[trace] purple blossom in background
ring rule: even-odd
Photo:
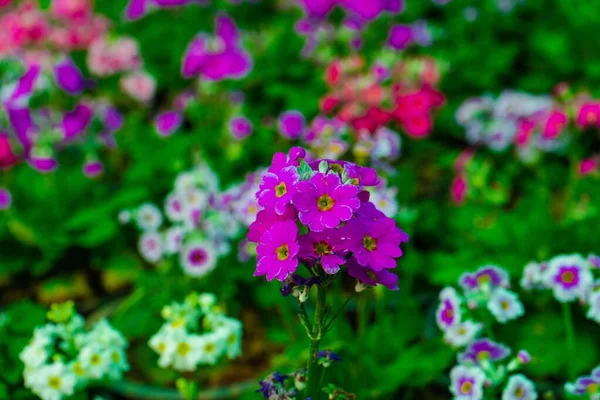
[[[93,81],[85,79],[79,69],[70,58],[66,58],[54,65],[53,71],[56,83],[62,90],[71,95],[79,95],[84,89],[93,85]]]
[[[28,97],[33,91],[36,82],[41,70],[41,66],[37,64],[34,64],[29,66],[25,73],[20,77],[15,88],[15,89],[9,99],[9,103],[19,101],[24,97]]]
[[[406,48],[414,41],[413,30],[412,26],[403,24],[397,24],[392,27],[390,31],[389,38],[389,43],[391,47],[397,50],[403,50]]]
[[[6,107],[8,114],[9,121],[15,133],[17,138],[23,147],[26,154],[30,151],[32,144],[32,137],[39,129],[34,123],[29,109],[25,108],[18,108]]]
[[[171,8],[194,4],[202,5],[208,3],[209,0],[130,0],[125,10],[125,15],[128,20],[135,20],[144,16],[152,7],[161,8]]]
[[[104,109],[103,117],[103,121],[106,131],[105,133],[111,134],[121,129],[124,123],[122,115],[116,107],[112,106],[109,106]]]
[[[593,285],[593,278],[588,261],[580,255],[574,254],[572,255],[560,255],[553,258],[548,262],[548,269],[544,277],[546,285],[553,290],[554,295],[557,300],[561,302],[570,302],[585,297]]]
[[[503,345],[496,343],[489,339],[480,339],[473,342],[467,347],[466,351],[458,355],[458,359],[460,363],[471,363],[478,364],[484,360],[492,361],[492,362],[501,360],[507,357],[510,353],[510,349]]]
[[[305,119],[303,114],[298,111],[294,110],[290,110],[285,112],[281,114],[278,120],[278,125],[279,133],[284,137],[288,139],[295,140],[301,137],[305,129],[306,124]]]
[[[238,32],[233,20],[224,14],[216,17],[215,40],[211,40],[206,34],[200,34],[195,37],[184,54],[182,64],[182,74],[186,79],[198,76],[203,79],[217,81],[225,79],[239,79],[248,74],[252,67],[250,55],[241,48]]]
[[[183,117],[179,112],[175,111],[169,111],[158,114],[155,119],[154,124],[156,129],[159,135],[164,136],[171,136],[181,125],[183,121]]]
[[[65,141],[69,141],[74,139],[82,133],[90,124],[93,116],[93,112],[92,108],[84,104],[78,104],[73,110],[65,113],[62,120],[61,125],[63,132]]]
[[[29,156],[28,161],[29,165],[39,172],[46,173],[54,171],[58,166],[58,162],[54,157],[50,156]]]
[[[473,273],[463,273],[459,279],[459,283],[465,292],[474,291],[478,290],[483,286],[488,285],[492,288],[499,287],[509,287],[509,278],[507,272],[501,268],[496,266],[491,265],[489,266],[483,266]]]
[[[102,162],[94,160],[90,161],[87,161],[83,166],[83,173],[86,177],[91,178],[97,177],[98,176],[103,173],[104,169],[104,166]]]
[[[4,188],[0,188],[0,210],[4,210],[9,209],[12,203],[12,198],[11,194],[8,190]]]
[[[253,130],[253,125],[248,118],[241,116],[237,116],[239,117],[234,117],[230,119],[229,124],[229,130],[232,136],[236,139],[241,140],[251,135]]]
[[[398,283],[398,276],[390,271],[386,270],[375,271],[367,267],[364,267],[359,264],[354,257],[350,257],[347,261],[346,265],[348,269],[348,274],[362,283],[369,286],[375,286],[379,284],[384,286],[391,290],[399,290]]]
[[[445,330],[453,326],[461,321],[461,312],[460,307],[461,301],[455,289],[451,287],[445,287],[440,293],[440,304],[437,309],[436,314],[436,321],[441,330]]]

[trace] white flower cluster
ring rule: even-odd
[[[158,332],[150,339],[149,345],[159,356],[158,365],[163,368],[172,368],[179,371],[194,371],[200,365],[214,365],[225,356],[232,360],[241,354],[241,346],[242,326],[241,322],[223,314],[217,305],[215,295],[206,293],[200,294],[193,293],[187,297],[184,303],[177,303],[164,307],[162,314],[165,322]]]
[[[502,93],[496,98],[488,95],[469,99],[462,104],[457,111],[456,116],[457,122],[466,129],[466,140],[473,145],[483,145],[496,152],[504,151],[514,144],[518,155],[525,162],[535,161],[540,153],[558,151],[564,148],[568,142],[568,137],[564,135],[557,135],[550,131],[555,104],[552,98],[547,96],[536,96],[525,93],[508,90]]]
[[[192,170],[179,174],[175,181],[173,190],[167,195],[164,205],[164,214],[156,205],[149,203],[142,204],[133,211],[123,210],[118,217],[123,224],[133,220],[142,233],[138,242],[138,248],[143,258],[150,263],[156,264],[169,257],[176,257],[185,273],[190,276],[201,277],[215,269],[218,257],[228,254],[231,250],[230,241],[239,235],[242,222],[239,218],[233,218],[235,206],[233,199],[228,192],[219,192],[218,176],[206,165],[201,164]],[[254,214],[258,211],[257,207]]]
[[[59,400],[86,386],[89,381],[121,379],[123,372],[129,369],[126,357],[127,340],[105,320],[100,320],[89,332],[84,329],[85,319],[73,311],[72,302],[65,305],[55,305],[49,315],[51,322],[35,329],[32,340],[19,355],[25,365],[24,372],[24,385],[43,400]],[[62,314],[52,313],[62,308]]]
[[[521,286],[527,290],[552,290],[553,294],[557,301],[563,303],[577,301],[588,306],[587,317],[592,320],[600,323],[600,280],[594,278],[594,271],[600,270],[600,257],[591,253],[587,258],[578,253],[568,255],[558,255],[547,261],[539,263],[531,262],[525,266],[523,276],[521,280]]]

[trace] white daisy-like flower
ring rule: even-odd
[[[172,360],[172,367],[179,371],[193,371],[196,369],[199,362],[203,356],[202,354],[204,343],[203,337],[196,335],[183,335],[175,338],[174,349]]]
[[[163,221],[163,217],[161,212],[159,208],[153,204],[149,203],[145,203],[138,207],[136,214],[136,221],[139,228],[145,231],[154,231],[161,227]]]
[[[530,262],[525,266],[522,277],[520,283],[521,287],[526,290],[538,289],[544,287],[544,272],[541,264],[536,262]]]
[[[185,244],[180,254],[180,260],[182,268],[187,275],[195,277],[200,277],[204,276],[210,272],[215,268],[217,260],[217,255],[213,245],[208,242],[199,240],[195,240]]]
[[[524,314],[524,309],[522,304],[515,293],[507,289],[499,287],[494,289],[488,301],[487,306],[488,309],[500,323],[505,323],[510,320],[518,318]]]
[[[485,375],[481,369],[477,367],[470,367],[459,365],[453,368],[450,373],[451,383],[450,389],[453,395],[455,400],[481,400],[483,397],[483,387],[485,380]]]
[[[115,380],[120,380],[122,377],[124,372],[129,370],[130,366],[127,360],[126,354],[123,348],[114,347],[108,350],[109,363],[109,367],[107,375],[110,379]]]
[[[205,210],[208,203],[208,193],[196,188],[190,189],[183,192],[178,192],[178,197],[180,198],[185,211],[189,212],[191,210]],[[182,216],[185,217],[187,213]]]
[[[510,377],[506,386],[502,393],[502,400],[536,400],[538,396],[535,387],[534,383],[521,374],[517,374]]]
[[[19,357],[26,367],[35,368],[45,364],[48,359],[50,355],[49,348],[48,350],[47,346],[42,344],[33,342],[24,348]]]
[[[586,317],[596,322],[600,323],[600,289],[592,292],[588,298],[587,302],[589,307]]]
[[[187,209],[185,203],[180,194],[176,192],[168,195],[165,201],[165,213],[168,219],[172,222],[180,222],[184,220],[186,216],[186,211]]]
[[[484,326],[480,323],[476,323],[472,321],[468,320],[468,321],[461,322],[453,325],[446,329],[444,333],[444,340],[452,346],[457,347],[462,347],[466,346],[473,341],[482,328]]]
[[[377,206],[378,209],[384,213],[387,217],[393,218],[397,213],[399,208],[398,203],[396,199],[397,192],[397,188],[384,188],[376,187],[371,190],[370,201]]]
[[[181,226],[174,226],[166,230],[164,240],[165,252],[168,254],[176,254],[181,250],[185,233],[187,231]]]
[[[43,400],[60,400],[65,396],[69,396],[73,394],[77,381],[75,376],[63,363],[57,362],[54,364],[43,366],[36,370],[30,379],[30,384],[31,390]]]
[[[593,285],[593,276],[590,270],[590,265],[586,259],[577,253],[572,255],[560,255],[553,258],[548,262],[548,268],[544,276],[544,281],[546,285],[552,289],[556,299],[561,302],[570,302],[584,298],[588,295]]]
[[[140,236],[138,244],[138,249],[142,257],[147,261],[151,263],[158,263],[161,259],[163,255],[163,243],[161,235],[157,232],[152,231],[148,231]]]
[[[193,172],[183,172],[185,173],[180,173],[177,177],[175,181],[175,192],[184,192],[196,188],[196,180],[195,176]]]
[[[163,368],[169,367],[172,363],[174,353],[176,349],[176,344],[175,337],[177,332],[170,330],[170,331],[163,328],[158,332],[149,340],[148,344],[159,356],[158,365]],[[183,335],[185,331],[178,331]]]
[[[87,376],[93,379],[102,379],[108,371],[110,367],[110,359],[106,349],[99,345],[95,344],[90,344],[82,349],[79,355],[79,360],[83,369],[85,370]]]
[[[196,337],[197,341],[193,344],[196,346],[195,350],[198,355],[198,363],[213,365],[216,364],[219,359],[223,354],[225,350],[226,337],[217,332],[205,334]]]

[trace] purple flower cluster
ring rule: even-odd
[[[578,377],[574,383],[569,383],[565,384],[565,390],[568,394],[576,396],[589,396],[588,398],[595,400],[600,397],[600,366],[598,366],[588,375]]]
[[[304,381],[304,371],[299,371],[289,374],[283,374],[275,372],[268,376],[259,383],[260,387],[256,392],[261,394],[265,399],[281,399],[283,400],[296,398],[297,392],[297,387],[302,388]]]
[[[82,172],[89,177],[94,177],[102,173],[103,167],[98,155],[102,148],[109,148],[114,146],[113,134],[121,128],[123,122],[121,115],[117,109],[105,101],[79,100],[82,93],[94,87],[94,82],[84,77],[76,65],[67,57],[62,57],[50,68],[44,68],[39,64],[29,64],[24,69],[20,61],[9,61],[10,66],[23,71],[16,81],[6,85],[0,103],[0,168],[10,167],[22,160],[40,172],[50,172],[58,167],[57,153],[63,148],[86,142],[86,151],[83,160]],[[61,92],[76,98],[73,108],[65,110],[52,108],[48,106],[34,107],[39,96],[60,95]]]
[[[396,259],[402,255],[401,243],[408,241],[408,235],[398,228],[393,220],[385,216],[370,200],[367,187],[376,185],[379,181],[375,170],[343,161],[317,160],[307,163],[305,151],[301,148],[291,148],[289,155],[278,153],[274,155],[271,166],[263,176],[256,197],[260,206],[265,207],[257,215],[249,230],[248,239],[257,243],[258,261],[255,276],[265,275],[269,281],[275,278],[282,282],[293,276],[299,265],[304,265],[314,276],[333,275],[346,266],[348,274],[367,286],[381,284],[391,289],[397,289],[397,276],[389,270],[396,268]]]

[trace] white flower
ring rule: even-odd
[[[182,330],[176,331],[168,330],[163,327],[161,330],[152,337],[148,343],[151,348],[159,355],[158,365],[163,368],[169,367],[172,362],[176,344],[175,335],[179,332],[184,335],[186,333]]]
[[[102,344],[106,348],[112,347],[123,348],[127,348],[127,342],[123,335],[120,332],[113,328],[111,324],[105,319],[100,319],[94,326],[90,333],[88,334],[89,342]]]
[[[242,334],[242,326],[241,322],[235,319],[226,317],[220,317],[220,325],[215,330],[223,339],[225,344],[227,357],[231,359],[237,358],[242,352],[241,342]]]
[[[183,192],[179,192],[178,195],[181,200],[182,204],[186,211],[197,210],[204,210],[208,203],[208,194],[201,190],[193,188],[195,189],[189,189]]]
[[[35,368],[45,364],[48,359],[50,354],[46,346],[42,344],[34,342],[25,347],[21,353],[20,353],[19,357],[26,367]]]
[[[204,364],[208,364],[212,365],[216,364],[219,359],[223,354],[225,349],[225,345],[227,338],[216,332],[214,333],[204,334],[195,338],[198,339],[194,342],[195,350],[198,355],[198,362]]]
[[[115,347],[108,350],[109,363],[109,367],[107,375],[110,379],[114,380],[118,380],[122,378],[123,372],[128,371],[130,367],[127,361],[126,354],[122,348]]]
[[[596,291],[592,292],[588,299],[588,303],[589,307],[586,317],[596,322],[600,323],[600,291]]]
[[[464,322],[458,323],[451,326],[444,332],[444,340],[449,344],[455,347],[463,347],[469,344],[476,336],[482,328],[482,323],[475,323],[469,320]]]
[[[515,293],[499,286],[498,288],[494,289],[488,301],[487,306],[489,310],[500,323],[505,323],[510,320],[518,318],[524,314],[524,309],[522,304]]]
[[[79,360],[83,369],[84,369],[87,377],[94,379],[102,379],[108,371],[110,366],[110,360],[109,355],[105,348],[97,344],[92,343],[82,349],[79,355]]]
[[[154,205],[149,203],[145,203],[138,208],[136,212],[136,221],[139,228],[145,231],[152,231],[157,230],[161,226],[163,218],[161,212],[158,207]]]
[[[216,303],[216,297],[214,294],[210,293],[203,293],[198,296],[198,303],[204,313],[209,313],[212,309],[212,308]]]
[[[455,400],[481,400],[483,397],[483,385],[485,381],[485,375],[479,367],[467,367],[462,365],[458,365],[453,368],[450,373],[451,383],[450,389],[453,395]]]
[[[534,262],[530,262],[525,266],[520,284],[523,289],[530,290],[543,287],[544,285],[543,280],[543,276],[542,265],[538,263]]]
[[[69,396],[73,394],[77,381],[75,376],[63,363],[57,362],[53,364],[44,366],[36,370],[30,379],[30,384],[31,390],[43,400],[60,400],[65,396]]]
[[[173,368],[179,371],[194,371],[203,355],[204,342],[203,337],[196,335],[184,335],[175,338],[174,349],[172,363]]]
[[[398,203],[396,199],[397,193],[397,188],[388,188],[376,187],[371,190],[370,201],[377,206],[378,209],[384,213],[387,217],[393,218],[397,214],[398,210]]]
[[[157,263],[161,260],[163,253],[163,244],[161,235],[158,232],[148,231],[143,233],[139,240],[138,245],[138,249],[142,257],[147,261],[151,263]]]
[[[553,258],[548,262],[548,269],[544,276],[544,281],[547,286],[552,288],[555,298],[561,302],[569,302],[587,297],[593,285],[593,276],[589,268],[590,265],[587,260],[577,253],[572,255],[560,255]]]
[[[185,203],[182,197],[179,193],[172,193],[168,195],[165,201],[165,213],[171,222],[180,222],[184,220],[186,216],[186,208]]]
[[[127,210],[121,210],[118,215],[118,219],[119,223],[124,224],[126,224],[130,222],[132,217],[131,212]]]
[[[447,287],[441,290],[439,297],[440,299],[440,304],[436,312],[436,320],[440,329],[444,330],[461,321],[461,311],[460,309],[461,301],[455,289],[451,287]]]
[[[180,226],[174,226],[170,228],[165,232],[165,252],[168,254],[173,254],[177,253],[181,250],[184,236],[185,234],[185,229]]]
[[[191,172],[185,172],[178,175],[175,181],[175,191],[182,192],[196,188],[196,180],[194,174]]]
[[[201,277],[209,273],[215,268],[217,260],[217,255],[213,245],[208,242],[198,240],[194,240],[184,245],[184,246],[180,254],[180,260],[182,268],[187,275],[195,277]]]
[[[535,390],[535,385],[531,381],[521,374],[517,374],[510,377],[507,384],[502,394],[502,400],[536,400],[538,396]]]

